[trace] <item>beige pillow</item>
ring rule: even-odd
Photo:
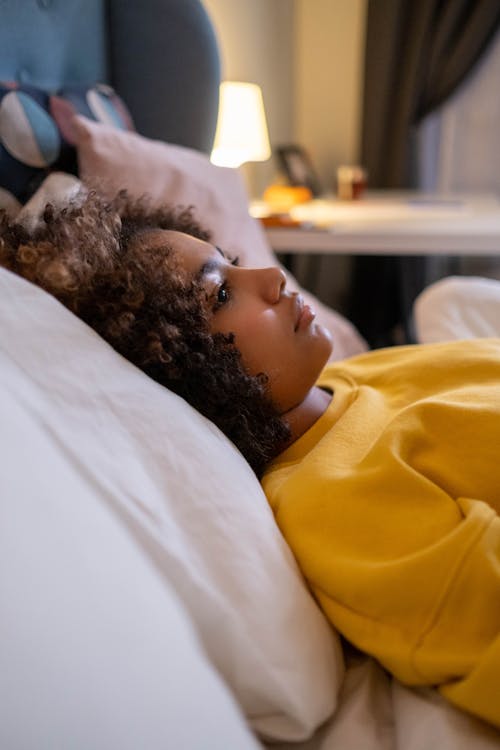
[[[248,196],[239,170],[218,167],[212,164],[206,155],[183,147],[147,139],[135,133],[120,131],[106,125],[88,120],[82,116],[76,116],[73,120],[81,177],[87,184],[96,185],[111,197],[120,189],[125,188],[136,198],[148,193],[154,202],[195,206],[199,221],[212,232],[214,241],[230,254],[239,256],[244,265],[263,267],[277,264],[277,260],[267,241],[262,225],[248,214]],[[342,316],[324,305],[310,293],[300,288],[295,278],[287,274],[290,288],[300,289],[306,300],[317,311],[317,320],[332,332],[334,344],[332,359],[341,359],[366,350],[366,344],[352,324]]]

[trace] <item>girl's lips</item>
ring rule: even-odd
[[[299,319],[297,326],[297,330],[304,328],[310,325],[311,322],[315,319],[316,315],[315,311],[308,305],[304,303]]]
[[[295,327],[295,331],[305,328],[313,321],[316,316],[315,312],[308,304],[304,303],[303,297],[300,294],[297,298],[297,314]]]

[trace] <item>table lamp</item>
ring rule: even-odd
[[[220,86],[220,98],[218,119],[213,149],[210,157],[213,164],[220,166],[236,168],[246,162],[255,161],[265,161],[271,157],[271,151],[261,89],[255,84],[243,82],[223,81]]]

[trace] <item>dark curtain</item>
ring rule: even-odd
[[[370,188],[410,188],[416,186],[416,172],[413,162],[416,152],[414,145],[415,127],[423,117],[441,104],[466,77],[484,52],[500,26],[500,0],[369,0],[365,52],[363,118],[361,160],[368,171]],[[415,297],[425,284],[425,258],[360,256],[354,260],[351,293],[350,317],[373,347],[394,343],[394,328],[406,327],[406,339],[412,339],[408,324],[411,306]]]

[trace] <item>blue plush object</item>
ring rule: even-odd
[[[23,202],[32,194],[48,171],[55,169],[76,172],[76,157],[68,139],[69,134],[54,120],[49,92],[73,104],[76,110],[96,119],[103,119],[107,111],[112,121],[117,114],[116,99],[104,97],[98,115],[88,109],[86,93],[100,82],[108,83],[125,101],[138,131],[145,136],[189,147],[207,153],[211,151],[217,118],[220,75],[220,62],[215,34],[203,4],[197,0],[0,0],[0,80],[18,84],[17,94],[8,98],[5,111],[0,101],[0,185]],[[26,144],[11,147],[19,138],[17,133],[7,133],[10,109],[16,107],[27,138]],[[3,85],[0,97],[4,101],[11,89]]]
[[[113,87],[127,104],[138,132],[145,136],[189,147],[207,153],[211,151],[217,118],[220,75],[220,63],[216,38],[207,13],[200,0],[0,0],[0,80],[12,81],[50,91],[60,91],[72,86],[81,86],[104,82]]]
[[[132,120],[124,104],[110,87],[104,85],[67,87],[58,92],[50,93],[36,87],[12,82],[0,82],[0,187],[9,192],[22,203],[28,200],[48,173],[55,170],[77,174],[76,152],[72,142],[70,122],[73,115],[78,113],[95,120],[107,122],[121,129],[133,129]]]

